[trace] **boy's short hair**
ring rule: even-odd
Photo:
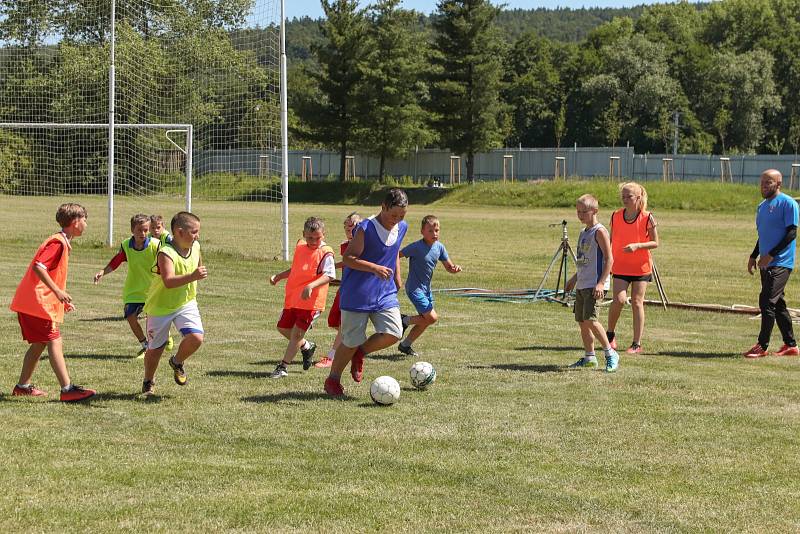
[[[387,193],[382,203],[383,206],[387,209],[391,209],[395,207],[408,207],[408,198],[406,194],[402,189],[396,188],[391,188]]]
[[[421,229],[424,229],[426,225],[432,225],[439,222],[439,219],[434,215],[426,215],[422,220],[421,225]]]
[[[152,225],[157,225],[155,224],[162,223],[163,225],[163,219],[162,215],[154,214],[149,216],[149,218]]]
[[[590,194],[585,194],[577,199],[577,203],[579,203],[588,208],[598,210],[599,208],[599,203],[596,197]]]
[[[303,232],[309,232],[322,231],[324,234],[325,228],[324,221],[320,218],[311,216],[305,220]]]
[[[151,222],[150,216],[140,213],[132,216],[130,221],[131,227],[131,231],[134,231],[136,227],[142,224]]]
[[[356,211],[354,211],[347,215],[347,216],[344,221],[344,222],[351,221],[355,224],[363,220],[362,216]]]
[[[176,233],[175,230],[177,228],[185,228],[188,222],[200,223],[200,218],[190,212],[185,211],[181,211],[174,215],[171,221],[170,227],[173,234]]]
[[[87,216],[87,211],[82,205],[75,203],[66,203],[59,206],[56,213],[56,220],[61,227],[64,228],[68,227],[74,220]]]

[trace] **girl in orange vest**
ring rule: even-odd
[[[15,292],[10,309],[17,312],[23,338],[31,345],[25,355],[19,381],[13,390],[13,396],[25,396],[42,397],[48,394],[30,383],[43,351],[47,347],[50,364],[61,386],[60,400],[66,402],[79,401],[93,396],[96,392],[71,383],[63,353],[63,347],[59,326],[63,321],[65,312],[74,310],[71,297],[66,291],[67,272],[72,239],[82,235],[87,225],[85,208],[78,204],[69,203],[60,205],[55,218],[62,228],[60,232],[50,236],[40,246]]]
[[[308,370],[313,364],[313,355],[317,345],[304,339],[306,332],[325,307],[329,284],[336,276],[333,249],[324,242],[324,222],[316,217],[310,217],[304,222],[303,239],[298,241],[295,251],[291,268],[272,276],[269,280],[272,285],[286,278],[284,309],[277,324],[278,331],[289,340],[284,356],[269,378],[282,378],[288,376],[288,367],[299,349],[302,353],[304,370]]]
[[[621,185],[621,197],[624,208],[617,210],[612,214],[610,227],[613,262],[612,268],[613,286],[613,300],[609,309],[607,334],[612,347],[616,349],[615,327],[627,298],[628,287],[631,287],[630,296],[633,315],[633,340],[626,352],[630,354],[637,354],[642,352],[641,341],[645,322],[644,301],[647,284],[652,280],[652,261],[650,250],[657,248],[659,244],[655,218],[647,209],[647,192],[639,183],[629,182]]]

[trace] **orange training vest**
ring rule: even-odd
[[[301,296],[303,289],[311,282],[320,277],[319,268],[326,256],[333,256],[333,249],[324,243],[317,249],[310,249],[304,240],[300,240],[296,247],[290,272],[285,289],[285,298],[284,309],[324,310],[329,285],[325,284],[314,289],[309,299],[303,300]]]
[[[32,260],[16,291],[10,306],[10,310],[49,320],[55,323],[63,323],[65,306],[38,276],[34,270],[34,261]],[[62,290],[66,288],[69,255],[71,248],[70,244],[62,233],[58,233],[51,236],[42,243],[37,251],[36,256],[50,243],[54,240],[60,241],[64,246],[59,262],[53,270],[48,273],[57,287]]]
[[[633,222],[627,222],[624,218],[624,208],[613,212],[611,220],[611,243],[613,259],[612,274],[618,275],[637,276],[649,275],[652,271],[652,265],[650,251],[645,249],[639,249],[631,253],[622,250],[627,244],[643,242],[651,240],[647,229],[650,218],[650,212],[640,211]]]

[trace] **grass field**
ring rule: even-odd
[[[48,401],[11,397],[24,350],[15,316],[7,308],[15,287],[40,240],[54,228],[53,214],[60,199],[2,198],[0,252],[0,414],[4,426],[0,470],[0,529],[4,531],[416,531],[713,531],[788,532],[800,530],[799,490],[800,362],[795,358],[749,361],[737,356],[754,342],[759,323],[744,316],[648,308],[644,356],[623,356],[618,374],[564,369],[581,354],[579,332],[568,310],[555,304],[482,303],[441,295],[436,301],[441,320],[415,347],[438,370],[438,382],[426,393],[410,389],[407,372],[412,362],[391,349],[367,357],[364,384],[344,382],[349,398],[331,401],[321,393],[325,372],[293,366],[287,379],[272,381],[267,378],[286,346],[273,327],[282,306],[282,288],[271,288],[265,278],[287,265],[270,259],[278,209],[260,204],[196,203],[210,276],[198,286],[207,342],[187,364],[190,381],[183,389],[174,384],[165,361],[159,370],[157,398],[147,402],[138,399],[142,370],[134,339],[120,317],[124,268],[94,287],[90,278],[114,253],[105,246],[104,199],[80,199],[90,207],[89,231],[74,244],[68,288],[78,308],[63,327],[65,349],[73,380],[101,391],[91,403],[65,406],[54,401],[58,384],[45,361],[37,371],[36,384],[51,393]],[[442,241],[465,272],[455,276],[437,268],[433,287],[534,288],[560,241],[560,228],[547,226],[567,218],[573,242],[579,229],[573,209],[556,210],[445,205],[411,206],[408,217],[414,238],[419,218],[431,211],[442,219]],[[755,304],[760,284],[744,270],[754,240],[753,211],[714,213],[658,210],[662,247],[655,253],[666,290],[673,301],[727,304]],[[313,213],[329,220],[329,242],[338,243],[347,206],[291,205],[292,229]],[[369,380],[383,373],[399,378],[403,389],[399,404],[386,408],[373,406],[368,397]],[[310,335],[324,354],[335,333],[321,323]],[[799,280],[794,276],[787,290],[788,304],[800,307]],[[624,312],[619,330],[622,344],[630,342],[630,313]],[[181,207],[160,203],[145,210],[170,213]]]

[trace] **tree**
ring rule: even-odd
[[[732,116],[730,111],[727,107],[723,105],[718,110],[714,117],[713,123],[713,127],[719,137],[722,149],[722,154],[725,154],[726,150],[725,140],[727,136],[732,120]]]
[[[380,156],[379,177],[384,179],[386,158],[402,156],[417,144],[423,146],[433,140],[434,134],[427,124],[427,114],[420,104],[427,96],[427,88],[422,75],[427,69],[424,40],[415,29],[416,18],[414,12],[398,9],[399,0],[379,0],[371,7],[368,17],[369,24],[368,35],[370,46],[364,60],[360,94],[358,101],[361,105],[361,121],[363,125],[360,145],[369,152]]]
[[[616,145],[620,137],[624,124],[620,114],[620,107],[617,101],[613,100],[608,107],[602,114],[599,122],[597,126],[604,136],[606,141],[612,146],[612,153]]]
[[[500,145],[502,134],[502,118],[503,110],[499,97],[500,92],[502,48],[493,24],[499,10],[486,0],[440,0],[437,7],[437,15],[433,24],[436,34],[434,42],[433,66],[435,70],[431,85],[431,109],[435,115],[434,124],[441,136],[443,143],[456,153],[465,153],[467,157],[467,178],[471,184],[474,180],[474,168],[475,154]]]
[[[559,110],[554,119],[554,131],[556,144],[556,148],[560,149],[562,141],[567,132],[566,111],[566,101],[563,95],[560,99],[560,103]]]
[[[795,115],[791,118],[788,136],[787,140],[794,150],[795,157],[797,157],[800,146],[800,116]]]
[[[357,137],[360,126],[357,103],[359,85],[362,80],[362,67],[369,45],[367,41],[367,25],[364,10],[358,8],[358,0],[321,0],[326,19],[321,23],[321,33],[324,39],[323,45],[313,47],[320,69],[317,75],[318,81],[319,99],[298,101],[298,114],[307,127],[309,138],[324,145],[338,148],[340,155],[340,180],[345,180],[345,163],[348,150]]]

